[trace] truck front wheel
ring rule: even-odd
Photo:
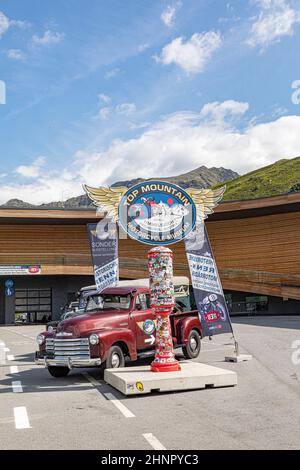
[[[197,330],[191,330],[190,334],[189,335],[187,345],[182,348],[184,356],[188,359],[193,359],[198,357],[200,353],[201,347],[201,339],[200,335]]]
[[[67,376],[70,371],[68,367],[63,367],[49,366],[48,369],[49,373],[54,377],[59,378]]]
[[[109,349],[107,358],[106,363],[106,368],[115,368],[124,367],[125,365],[125,359],[124,354],[122,350],[119,346],[115,345]]]

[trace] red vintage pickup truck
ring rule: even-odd
[[[133,362],[140,357],[153,355],[155,344],[155,314],[149,306],[150,300],[149,288],[136,286],[106,288],[101,294],[95,294],[89,297],[84,314],[80,316],[67,319],[59,323],[56,332],[44,332],[38,335],[37,340],[40,349],[36,352],[36,363],[47,367],[50,374],[55,377],[65,377],[73,367],[94,367],[111,368],[124,367],[126,356]],[[181,347],[186,358],[195,358],[200,354],[202,332],[199,317],[197,310],[187,311],[184,303],[177,299],[174,311],[170,317],[174,347]]]

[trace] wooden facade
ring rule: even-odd
[[[295,194],[245,201],[226,202],[219,205],[214,213],[207,221],[208,231],[219,269],[224,289],[256,293],[300,300],[300,193]],[[0,209],[0,265],[41,264],[43,275],[92,275],[92,265],[86,227],[87,222],[97,221],[98,217],[93,210],[42,210]],[[147,253],[149,246],[138,243],[130,239],[120,239],[120,275],[126,278],[145,277],[147,273]],[[188,269],[183,242],[173,245],[175,273],[188,275]]]

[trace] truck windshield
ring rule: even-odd
[[[131,295],[118,295],[104,294],[102,295],[94,296],[89,298],[85,311],[87,312],[95,310],[99,311],[100,310],[110,310],[123,309],[125,310],[130,308]]]

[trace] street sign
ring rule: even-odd
[[[5,282],[5,287],[10,288],[14,286],[14,281],[11,279],[7,279]]]
[[[5,295],[8,297],[10,297],[14,295],[14,289],[11,287],[6,287],[5,290]]]

